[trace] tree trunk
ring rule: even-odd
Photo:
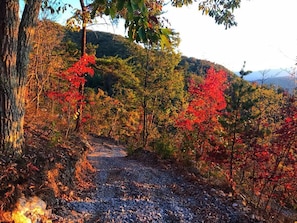
[[[80,3],[82,11],[82,19],[83,19],[82,24],[82,28],[81,47],[81,57],[83,57],[86,53],[86,41],[87,37],[86,36],[87,32],[86,28],[87,24],[87,8],[85,5],[84,0],[80,0]],[[77,115],[75,131],[78,132],[82,131],[81,130],[81,124],[83,112],[83,99],[82,99],[78,102],[77,107]],[[84,85],[82,82],[79,87],[79,93],[82,95],[84,95]]]
[[[82,20],[83,18],[82,25],[82,29],[81,46],[81,57],[85,55],[86,53],[86,45],[87,39],[86,34],[87,32],[86,28],[88,20],[87,17],[87,8],[84,2],[84,0],[80,0],[80,3],[82,11]]]
[[[148,100],[147,95],[147,90],[149,71],[149,50],[147,46],[146,49],[146,65],[145,72],[143,90],[144,90],[143,101],[143,105],[142,103],[143,109],[143,127],[142,134],[143,148],[145,148],[147,147],[148,133],[148,127],[147,118],[148,114],[147,101]]]
[[[41,0],[28,0],[24,8],[21,23],[19,17],[19,1],[15,0],[2,0],[0,3],[0,81],[0,152],[9,155],[20,155],[24,146],[24,133],[23,129],[25,109],[25,87],[27,72],[27,67],[29,59],[29,45],[33,32],[33,27],[36,23],[41,5]]]

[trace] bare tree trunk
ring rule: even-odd
[[[83,19],[82,24],[82,28],[81,47],[81,57],[83,57],[86,53],[86,41],[87,37],[86,36],[87,32],[86,28],[87,24],[87,8],[85,5],[84,0],[80,0],[80,3],[82,11],[82,19]],[[75,131],[80,132],[81,128],[81,124],[83,111],[83,99],[79,101],[77,107],[77,117]],[[84,85],[85,84],[81,83],[79,89],[80,94],[83,95],[84,95]]]
[[[0,3],[0,152],[10,155],[20,155],[24,146],[24,133],[23,129],[25,110],[25,87],[29,57],[30,46],[29,45],[33,32],[33,27],[36,23],[41,5],[41,0],[28,0],[25,6],[21,22],[19,18],[19,0],[2,0]]]
[[[143,123],[142,138],[143,148],[145,148],[147,147],[148,135],[148,124],[147,119],[148,115],[147,100],[148,100],[147,95],[148,79],[149,71],[149,50],[147,46],[146,51],[146,65],[145,72],[143,90],[144,90],[143,101],[143,105],[142,103],[143,109]]]
[[[84,0],[80,0],[80,3],[82,11],[82,20],[83,18],[82,25],[82,30],[81,47],[81,56],[84,56],[86,53],[86,43],[87,39],[86,34],[87,18],[87,8],[84,2]]]

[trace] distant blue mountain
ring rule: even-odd
[[[248,75],[243,78],[248,81],[252,81],[272,78],[288,76],[292,76],[289,74],[292,72],[291,69],[269,69],[271,70],[266,70],[254,71]],[[238,75],[239,75],[239,72],[234,72]]]
[[[293,91],[297,86],[297,78],[295,77],[296,78],[289,76],[282,76],[278,77],[273,77],[265,79],[263,83],[263,80],[255,80],[252,82],[256,82],[260,84],[268,85],[278,87],[280,87],[287,91],[292,93]]]
[[[253,72],[248,75],[244,77],[244,79],[251,82],[255,82],[259,84],[263,84],[269,86],[280,87],[291,92],[297,87],[297,81],[296,74],[292,75],[293,71],[289,69],[285,70],[286,69],[272,69],[270,70],[266,70]],[[237,75],[239,75],[239,72],[236,72]]]
[[[286,69],[270,69],[272,70],[255,71],[244,77],[244,79],[250,82],[255,82],[259,84],[262,84],[270,86],[280,87],[291,92],[297,87],[297,80],[296,75],[291,75],[292,71],[290,69],[284,70]],[[238,75],[239,75],[239,72],[234,72]]]

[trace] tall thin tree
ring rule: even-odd
[[[80,0],[82,21],[81,46],[81,57],[83,57],[86,53],[87,32],[88,13],[87,7],[85,4],[84,0]],[[75,129],[78,133],[81,129],[81,125],[83,109],[83,103],[81,99],[78,103],[77,108],[77,114],[76,125]],[[84,85],[85,84],[81,83],[79,89],[79,91],[83,96],[84,92]]]

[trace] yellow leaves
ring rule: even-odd
[[[171,45],[170,36],[172,34],[172,30],[167,28],[163,29],[161,29],[160,40],[161,47],[163,50],[166,46],[168,49]]]
[[[66,27],[72,31],[76,31],[77,32],[81,30],[80,24],[78,23],[76,19],[72,17],[73,18],[68,19],[66,23]]]

